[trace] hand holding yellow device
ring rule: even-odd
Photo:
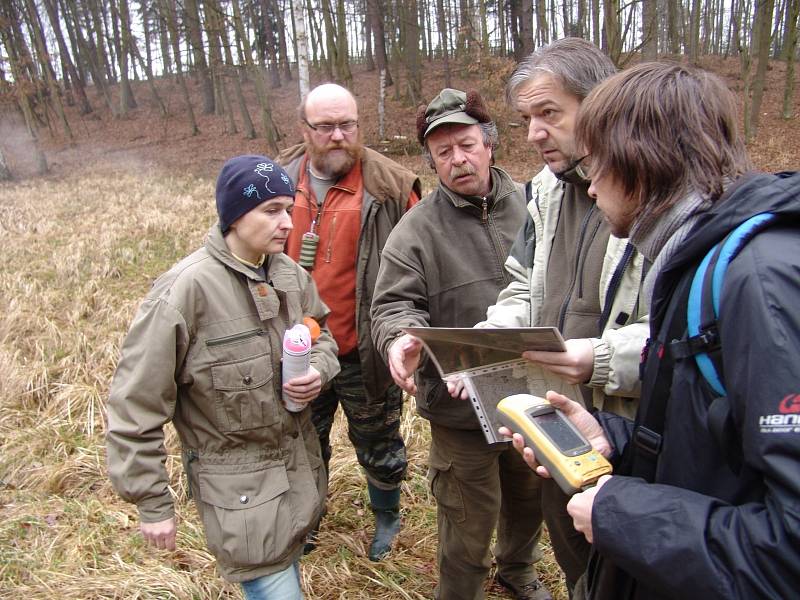
[[[546,399],[528,394],[516,394],[502,399],[497,406],[497,415],[501,423],[514,432],[520,433],[523,437],[526,445],[532,449],[538,462],[547,468],[551,476],[566,494],[571,495],[594,485],[601,476],[612,472],[612,466],[600,453],[593,449],[587,440],[562,412],[551,405]]]

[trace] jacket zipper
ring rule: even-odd
[[[227,344],[239,341],[253,337],[261,336],[265,334],[264,330],[258,329],[247,331],[219,338],[212,339],[206,341],[206,345],[209,347]]]
[[[571,300],[576,284],[579,283],[579,277],[582,270],[583,259],[582,258],[582,250],[585,240],[586,232],[590,219],[596,208],[596,204],[593,204],[584,217],[581,227],[577,249],[578,262],[573,273],[573,279],[566,297],[560,311],[558,322],[558,329],[563,332],[566,312]]]
[[[332,256],[332,249],[336,223],[337,214],[334,213],[331,223],[330,231],[329,235],[328,244],[326,249],[325,262],[330,264]]]
[[[482,219],[485,224],[488,220],[488,205],[487,198],[483,196],[482,203]]]

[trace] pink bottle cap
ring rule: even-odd
[[[309,349],[312,343],[309,328],[303,324],[297,324],[285,332],[284,336],[283,345],[285,350],[296,353],[301,353]]]

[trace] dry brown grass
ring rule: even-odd
[[[126,170],[0,185],[0,598],[50,599],[139,598],[143,599],[240,598],[238,587],[227,584],[215,573],[193,505],[187,500],[174,431],[168,430],[169,468],[179,518],[178,551],[171,553],[147,549],[138,534],[136,508],[117,499],[105,475],[105,400],[121,342],[138,301],[146,292],[153,278],[200,244],[213,218],[213,181],[188,176]],[[426,487],[427,423],[415,415],[410,400],[402,424],[410,455],[409,476],[403,487],[403,529],[391,559],[372,564],[366,557],[372,526],[364,481],[340,421],[336,424],[329,509],[316,550],[302,561],[302,575],[308,599],[430,599],[435,582],[435,509]],[[549,553],[544,568],[551,587],[557,584],[558,572]],[[488,599],[508,597],[487,582]]]

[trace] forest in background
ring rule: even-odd
[[[757,137],[770,61],[782,62],[783,73],[780,117],[789,120],[794,114],[795,67],[800,0],[396,0],[2,0],[0,7],[0,106],[7,119],[16,114],[24,123],[28,145],[35,150],[36,171],[43,173],[49,168],[43,146],[50,140],[72,143],[81,136],[75,119],[125,120],[144,102],[162,119],[178,120],[189,135],[200,135],[203,116],[215,115],[227,135],[264,138],[266,151],[276,153],[283,137],[281,118],[275,114],[275,103],[283,88],[293,88],[297,101],[308,89],[312,73],[352,88],[354,70],[376,74],[373,96],[377,99],[376,141],[387,138],[387,87],[394,102],[411,109],[424,100],[423,74],[436,61],[443,86],[452,86],[464,70],[509,58],[518,60],[538,46],[568,34],[587,38],[602,48],[620,68],[634,60],[655,60],[666,57],[699,65],[710,58],[733,63],[741,88],[743,127],[748,141]],[[6,148],[0,159],[0,177],[9,176],[12,149]],[[178,102],[166,99],[162,82],[169,79],[180,93]],[[250,89],[256,101],[247,100]]]
[[[718,73],[736,95],[754,163],[765,170],[797,169],[800,144],[800,104],[794,95],[798,0],[651,0],[615,4],[586,0],[475,3],[469,0],[299,0],[0,0],[0,177],[13,176],[0,184],[0,599],[170,599],[241,598],[240,589],[219,579],[183,479],[177,435],[167,426],[167,465],[179,520],[177,552],[148,549],[138,534],[137,508],[120,500],[111,488],[105,468],[105,402],[121,342],[134,311],[155,277],[198,246],[214,219],[213,182],[225,158],[245,152],[272,153],[301,139],[295,110],[303,87],[333,80],[346,84],[358,98],[363,141],[419,173],[428,192],[437,180],[420,155],[414,132],[414,108],[447,85],[482,92],[497,123],[501,140],[497,162],[521,182],[540,168],[519,117],[503,102],[504,86],[517,57],[568,32],[594,40],[623,67],[650,57],[693,63]],[[425,477],[429,430],[408,397],[401,427],[409,452],[409,474],[401,489],[403,527],[390,560],[372,564],[365,555],[373,531],[365,484],[341,419],[334,425],[329,508],[317,549],[302,561],[303,586],[309,600],[430,599],[436,580],[436,515]],[[568,597],[545,537],[544,558],[537,568],[557,600]],[[487,600],[509,597],[487,579]],[[297,15],[304,15],[305,63]]]

